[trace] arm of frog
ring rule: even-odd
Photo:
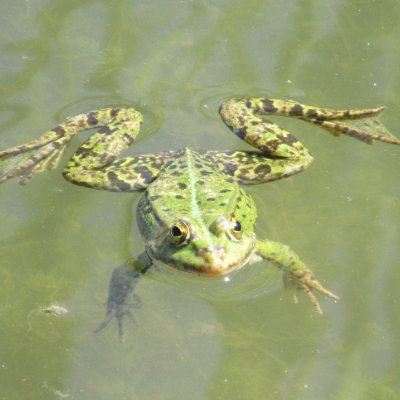
[[[124,341],[123,319],[127,314],[133,318],[132,308],[140,308],[141,304],[140,297],[133,292],[135,287],[144,274],[152,265],[152,261],[144,251],[137,259],[130,259],[124,264],[114,269],[109,285],[108,299],[106,305],[106,315],[103,321],[95,328],[94,333],[98,333],[102,330],[115,318],[118,325],[118,331],[120,342]]]
[[[301,290],[305,292],[318,313],[321,314],[323,313],[317,299],[312,291],[315,290],[337,301],[339,298],[331,292],[325,289],[318,281],[312,272],[289,247],[280,243],[267,240],[257,241],[257,253],[263,258],[271,262],[284,271],[284,282],[286,287],[289,287],[295,290]],[[294,294],[295,303],[297,301],[296,292]]]

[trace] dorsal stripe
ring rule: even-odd
[[[202,230],[203,235],[203,239],[207,239],[207,243],[212,243],[212,239],[208,228],[205,223],[203,216],[204,209],[203,212],[199,206],[199,202],[197,197],[196,182],[199,178],[199,169],[195,167],[194,163],[193,154],[190,149],[186,149],[185,154],[186,154],[187,168],[189,180],[191,196],[191,215],[194,220],[198,223]]]

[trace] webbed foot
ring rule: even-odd
[[[93,333],[97,333],[101,331],[108,326],[111,321],[115,318],[117,322],[118,330],[118,334],[120,342],[124,342],[125,339],[123,323],[125,316],[129,316],[137,326],[138,324],[132,309],[137,309],[141,308],[142,303],[140,297],[134,293],[131,293],[132,300],[128,303],[119,304],[115,302],[107,302],[107,308],[106,315],[104,319],[93,331]]]
[[[294,289],[294,299],[297,303],[297,298],[296,291],[300,290],[306,293],[309,299],[319,314],[323,313],[318,301],[313,292],[314,290],[326,296],[335,300],[340,298],[326,289],[319,283],[312,272],[289,247],[278,242],[264,240],[257,242],[257,253],[265,259],[273,263],[279,268],[283,269],[283,278],[285,286]]]
[[[318,314],[324,314],[317,299],[313,292],[315,290],[330,298],[334,300],[339,300],[339,297],[334,294],[323,287],[315,277],[313,273],[307,269],[298,271],[286,271],[284,277],[284,282],[286,287],[289,287],[294,289],[293,295],[295,304],[298,302],[297,295],[296,291],[302,291],[306,293],[313,306],[314,306]]]
[[[104,320],[92,332],[97,333],[103,330],[115,318],[117,322],[119,339],[122,343],[124,340],[124,335],[123,322],[125,317],[129,316],[137,323],[134,315],[133,310],[141,307],[142,303],[140,297],[133,291],[136,285],[143,275],[152,265],[152,261],[145,251],[136,259],[130,259],[124,264],[113,270],[109,286],[108,298],[106,308],[106,314]]]
[[[70,137],[64,136],[55,131],[50,131],[37,139],[25,144],[13,147],[0,152],[0,184],[14,177],[19,176],[19,184],[27,184],[34,176],[44,171],[56,168],[61,156],[65,149]]]
[[[400,144],[400,139],[389,132],[387,128],[383,125],[379,119],[379,115],[383,112],[384,107],[380,107],[369,109],[340,110],[338,111],[326,109],[311,108],[300,118],[306,121],[311,122],[323,128],[335,136],[342,134],[346,135],[370,144],[375,140],[385,142],[392,144]]]

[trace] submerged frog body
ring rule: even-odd
[[[67,163],[63,172],[65,178],[76,184],[98,189],[126,192],[144,190],[137,209],[137,221],[147,251],[115,270],[111,279],[106,319],[96,330],[102,329],[115,316],[122,333],[122,318],[129,310],[128,296],[141,276],[152,266],[152,259],[157,259],[175,268],[210,275],[224,275],[262,257],[284,270],[284,280],[287,285],[305,292],[318,312],[322,312],[313,290],[336,300],[335,295],[322,287],[308,267],[285,245],[266,239],[257,239],[254,230],[256,211],[254,202],[241,185],[263,183],[293,175],[307,168],[312,162],[312,155],[293,135],[266,119],[267,115],[280,115],[298,118],[321,127],[336,136],[343,134],[371,143],[376,140],[400,145],[400,140],[389,133],[376,118],[383,108],[339,111],[308,106],[293,101],[262,98],[243,98],[226,100],[220,108],[220,114],[225,124],[239,137],[254,147],[255,151],[196,151],[188,148],[122,158],[117,157],[137,138],[142,120],[141,114],[133,108],[109,108],[78,115],[68,119],[62,124],[33,141],[0,152],[0,183],[18,175],[24,184],[38,173],[55,168],[68,143],[78,132],[93,128],[99,128],[76,152]]]

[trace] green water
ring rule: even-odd
[[[134,221],[138,194],[105,193],[74,186],[63,180],[59,170],[37,177],[25,188],[12,181],[0,187],[0,400],[95,399],[291,400],[316,399],[400,399],[400,328],[398,295],[400,286],[400,187],[399,182],[400,148],[379,143],[371,146],[346,138],[335,139],[301,122],[281,121],[307,144],[317,160],[307,172],[285,180],[249,188],[259,208],[258,235],[289,244],[316,273],[324,285],[342,298],[337,304],[321,298],[324,316],[316,315],[304,295],[296,306],[271,266],[261,264],[238,272],[231,282],[201,279],[181,273],[150,272],[136,289],[144,304],[136,313],[136,322],[126,320],[127,341],[119,343],[115,323],[99,334],[91,333],[103,317],[109,277],[113,268],[143,250]],[[26,142],[72,114],[105,106],[133,104],[145,113],[144,133],[131,151],[145,152],[183,147],[236,149],[246,147],[221,124],[216,111],[221,100],[234,95],[266,95],[330,107],[366,107],[386,104],[385,124],[398,135],[400,100],[400,4],[395,1],[355,1],[181,0],[113,1],[89,0],[2,0],[0,7],[0,148]],[[46,315],[40,310],[55,303],[70,310],[62,319]]]

